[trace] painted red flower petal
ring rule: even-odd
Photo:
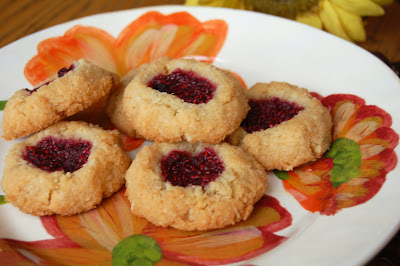
[[[361,163],[358,168],[356,176],[352,175],[347,179],[342,179],[344,183],[332,183],[332,175],[340,173],[333,169],[341,164],[342,169],[352,169],[350,164],[352,154],[336,155],[332,158],[324,157],[317,161],[288,172],[283,183],[285,189],[294,196],[305,209],[327,215],[332,215],[344,208],[352,207],[366,202],[378,193],[386,179],[386,175],[397,166],[397,156],[393,150],[399,144],[399,135],[391,128],[392,120],[389,114],[377,106],[366,105],[363,99],[355,95],[335,94],[324,98],[314,93],[330,111],[333,121],[333,141],[348,139],[358,147],[357,156],[361,155]],[[348,159],[340,161],[335,160],[335,156],[341,156]],[[332,153],[332,149],[326,153]]]

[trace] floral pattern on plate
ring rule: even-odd
[[[275,171],[276,175],[283,180],[284,188],[295,197],[298,202],[306,209],[312,212],[319,212],[325,215],[332,215],[342,209],[358,205],[369,200],[378,192],[385,181],[387,173],[394,169],[397,164],[397,157],[393,149],[398,145],[399,135],[390,128],[392,120],[390,115],[377,106],[366,105],[364,100],[357,96],[351,95],[337,94],[323,98],[316,95],[331,112],[333,123],[333,144],[323,157],[315,162],[299,167],[289,172]]]
[[[130,211],[130,204],[123,190],[105,201],[95,209],[84,213],[72,216],[49,216],[40,218],[45,230],[55,238],[30,242],[7,239],[0,239],[0,260],[4,262],[17,263],[33,262],[43,264],[53,264],[62,261],[65,265],[111,263],[113,247],[125,238],[134,234],[141,234],[155,239],[162,248],[162,259],[158,265],[167,265],[171,262],[182,263],[194,263],[200,265],[211,265],[231,263],[251,258],[266,252],[286,240],[286,237],[275,235],[276,232],[291,225],[292,217],[285,209],[281,207],[276,199],[265,195],[257,204],[252,214],[247,220],[219,230],[189,232],[168,228],[156,227],[142,218],[132,215]],[[21,251],[31,256],[21,256]]]
[[[60,69],[71,64],[76,60],[83,58],[110,71],[117,73],[120,77],[144,63],[148,63],[162,57],[178,58],[191,56],[210,63],[212,62],[224,44],[228,29],[227,23],[222,20],[210,20],[202,23],[187,12],[180,12],[164,15],[156,11],[151,11],[144,14],[124,28],[119,35],[115,38],[104,30],[94,27],[77,25],[68,30],[63,36],[46,39],[39,43],[37,48],[38,54],[31,59],[26,65],[24,71],[25,76],[32,85],[36,85],[54,74]]]

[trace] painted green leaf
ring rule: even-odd
[[[332,158],[334,166],[329,172],[332,185],[335,188],[348,181],[352,178],[357,177],[361,175],[361,171],[360,167],[362,163],[362,154],[359,145],[353,140],[345,138],[337,138],[333,143],[329,151],[325,155],[326,158]]]
[[[0,205],[6,204],[8,202],[5,200],[5,196],[4,195],[0,195]]]
[[[135,266],[138,265],[151,266],[161,260],[162,256],[162,250],[157,241],[150,237],[144,235],[136,234],[123,239],[114,247],[112,254],[112,265],[131,265]]]
[[[2,100],[1,102],[0,100],[0,111],[3,111],[7,102],[6,100]]]
[[[274,173],[279,179],[284,180],[288,180],[290,177],[289,173],[286,171],[274,170]]]

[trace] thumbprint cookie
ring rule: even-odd
[[[26,213],[40,216],[56,214],[65,215],[71,215],[92,209],[101,202],[103,198],[108,197],[121,188],[125,182],[124,175],[132,160],[120,147],[120,138],[117,130],[107,131],[97,126],[81,121],[61,121],[31,136],[24,141],[16,144],[11,148],[6,157],[1,185],[4,192],[6,200]]]
[[[3,139],[10,140],[26,136],[49,126],[65,118],[73,115],[89,107],[108,95],[116,82],[118,82],[118,77],[114,74],[82,59],[80,59],[67,68],[62,68],[57,74],[31,90],[25,89],[19,90],[8,100],[4,110],[3,123]]]
[[[248,90],[247,95],[251,109],[248,113],[246,118],[242,122],[240,128],[227,138],[227,141],[232,144],[239,145],[245,150],[252,155],[268,170],[278,169],[279,170],[291,170],[295,167],[320,158],[330,146],[332,139],[331,135],[332,121],[329,111],[322,104],[318,99],[314,97],[305,89],[287,83],[279,82],[272,82],[267,84],[263,83],[258,83]]]
[[[264,194],[266,187],[266,173],[262,166],[251,156],[238,147],[224,142],[217,144],[207,144],[182,142],[174,143],[161,143],[153,142],[153,145],[142,147],[126,174],[126,194],[131,204],[131,210],[134,214],[145,218],[150,222],[158,226],[166,227],[170,226],[182,230],[192,231],[197,230],[204,230],[220,228],[247,219],[253,209],[254,205]]]
[[[123,98],[123,104],[126,114],[132,120],[132,125],[140,135],[149,140],[160,142],[177,142],[181,141],[211,143],[218,143],[237,128],[246,115],[249,109],[245,95],[245,91],[237,79],[227,72],[209,64],[189,59],[175,59],[167,60],[163,59],[151,63],[148,67],[141,69],[126,89]]]
[[[108,100],[108,104],[106,108],[106,113],[110,120],[117,129],[123,133],[133,138],[139,138],[139,136],[134,128],[130,119],[127,115],[123,107],[123,96],[126,88],[135,76],[139,73],[140,69],[147,67],[148,64],[142,64],[139,68],[132,70],[125,75],[121,78],[120,83],[118,87],[110,96]]]

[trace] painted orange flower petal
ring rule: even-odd
[[[140,218],[130,214],[130,206],[123,190],[106,200],[96,209],[82,214],[69,217],[59,216],[41,217],[45,229],[55,238],[53,239],[30,242],[6,240],[12,250],[19,249],[29,253],[35,257],[40,264],[53,264],[61,261],[68,265],[109,263],[112,257],[111,252],[116,243],[128,236],[135,234],[142,234],[152,237],[162,246],[163,254],[162,265],[172,261],[176,265],[183,263],[211,264],[231,263],[251,258],[268,251],[286,240],[286,237],[277,236],[273,232],[283,229],[290,225],[292,220],[291,216],[279,203],[276,199],[265,195],[258,203],[251,217],[246,221],[224,229],[205,232],[185,232],[174,229],[157,227]],[[15,255],[6,253],[9,260],[14,259]]]
[[[46,246],[41,244],[40,241],[33,242],[29,242],[17,241],[12,240],[9,242],[15,250],[24,250],[24,252],[28,253],[30,258],[31,256],[36,264],[33,265],[56,265],[60,264],[61,261],[63,265],[77,265],[82,264],[89,265],[97,265],[101,263],[107,263],[107,261],[111,262],[111,254],[105,253],[101,251],[94,249],[90,250],[78,247],[66,247],[68,248],[59,247],[55,248],[51,246]]]
[[[49,249],[37,250],[33,253],[41,258],[41,264],[49,264],[58,265],[62,262],[63,265],[104,265],[111,264],[111,260],[112,258],[110,253],[106,253],[101,250],[79,248],[53,249]]]
[[[121,134],[122,144],[123,149],[125,152],[129,152],[137,149],[143,145],[144,141],[143,139],[134,139],[124,134]]]
[[[37,48],[38,54],[31,59],[25,66],[24,73],[28,81],[33,85],[40,83],[53,75],[60,69],[68,66],[78,59],[83,58],[110,71],[117,72],[117,67],[116,56],[114,46],[114,37],[102,30],[94,27],[89,27],[77,25],[68,30],[63,36],[51,38],[45,40],[39,43]]]
[[[163,248],[163,254],[168,258],[173,258],[179,261],[189,261],[198,263],[203,262],[209,264],[214,260],[222,261],[237,257],[241,257],[254,250],[261,248],[263,244],[263,240],[261,231],[254,227],[244,227],[237,230],[232,230],[222,231],[200,234],[195,236],[180,238],[174,238],[164,239],[158,238],[159,243]]]
[[[167,56],[173,58],[177,58],[185,56],[201,56],[207,58],[210,63],[221,49],[226,37],[228,27],[225,21],[219,20],[213,20],[202,23],[187,12],[179,12],[168,15],[164,15],[154,10],[143,15],[134,21],[121,32],[116,41],[116,47],[118,50],[121,64],[124,68],[121,74],[126,74],[130,69],[135,69],[141,64],[150,62],[162,57]]]
[[[369,117],[362,119],[362,120],[355,123],[353,125],[348,131],[345,136],[345,137],[353,140],[357,142],[358,143],[369,136],[373,133],[381,126],[382,122],[382,118],[374,116],[375,117]]]
[[[7,245],[16,251],[21,250],[26,252],[21,254],[26,261],[21,264],[23,265],[29,265],[28,261],[32,260],[36,264],[56,264],[61,261],[67,265],[74,265],[82,263],[96,264],[103,261],[109,260],[110,255],[95,249],[91,250],[82,248],[71,240],[62,232],[57,223],[57,220],[55,216],[49,216],[43,217],[41,219],[47,231],[55,237],[55,239],[40,240],[31,242],[14,240],[9,239],[0,241],[6,241]],[[16,254],[4,254],[6,260],[15,259]],[[25,253],[29,254],[29,259],[25,258],[25,257]]]
[[[0,260],[3,265],[36,265],[35,263],[23,256],[13,247],[5,240],[4,239],[0,239]]]
[[[288,173],[290,177],[289,179],[283,181],[284,188],[295,197],[296,200],[306,209],[313,212],[319,211],[325,207],[323,207],[329,196],[332,188],[331,182],[324,177],[332,166],[332,160],[328,159],[321,159],[312,164],[298,168],[294,171]],[[314,182],[311,182],[309,175],[313,175]]]
[[[352,95],[336,94],[335,95],[331,95],[321,100],[324,106],[328,108],[331,111],[333,124],[333,139],[341,137],[345,137],[344,135],[349,129],[357,116],[359,107],[365,104],[364,100],[358,97],[352,97]]]
[[[64,216],[57,216],[57,224],[64,234],[74,242],[85,248],[102,250],[111,252],[114,246],[121,240],[133,234],[141,232],[143,227],[145,227],[148,223],[146,220],[132,215],[130,211],[130,203],[124,195],[124,189],[109,198],[104,200],[100,206],[93,210],[77,215],[68,217]]]
[[[231,263],[248,259],[265,252],[271,249],[285,240],[286,238],[273,234],[273,232],[283,229],[290,225],[292,220],[290,215],[285,209],[281,207],[276,199],[265,195],[257,204],[255,209],[249,219],[240,223],[222,229],[202,232],[187,232],[173,229],[154,227],[150,223],[148,227],[144,228],[143,233],[157,240],[162,247],[164,258],[175,261],[208,265]]]
[[[170,260],[164,258],[155,265],[160,266],[187,266],[191,264],[185,263],[181,263],[176,261]]]
[[[246,83],[242,77],[237,73],[233,71],[225,69],[227,70],[225,71],[227,71],[236,78],[243,87],[243,89],[244,87],[247,91],[248,87]]]
[[[188,45],[186,49],[182,51],[182,56],[200,55],[205,56],[209,58],[209,63],[211,63],[222,47],[224,43],[228,28],[226,22],[222,20],[213,20],[203,23],[203,32],[199,32],[193,36],[195,39]],[[180,56],[178,53],[178,57]]]
[[[132,69],[136,69],[139,65],[153,61],[161,57],[167,56],[173,58],[188,56],[198,57],[204,61],[212,62],[224,44],[228,28],[227,23],[222,20],[212,20],[202,23],[187,12],[179,12],[168,15],[164,15],[155,11],[151,11],[144,14],[126,27],[116,39],[105,31],[97,28],[77,25],[66,32],[63,36],[46,39],[38,44],[38,54],[27,63],[24,70],[25,77],[33,85],[40,83],[54,74],[60,69],[70,65],[79,58],[83,58],[110,71],[114,72],[122,76]]]

